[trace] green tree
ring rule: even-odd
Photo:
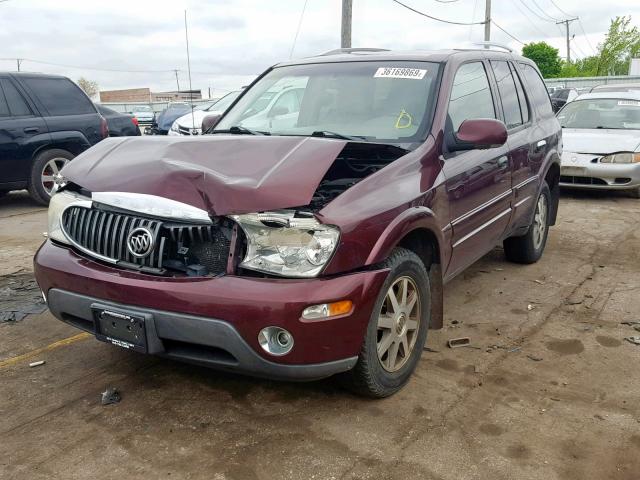
[[[534,61],[545,78],[556,77],[560,74],[562,66],[559,54],[559,50],[555,48],[543,41],[526,44],[522,49],[522,55]]]
[[[626,75],[629,69],[630,59],[640,55],[640,30],[635,26],[631,27],[631,16],[619,16],[612,20],[607,34],[606,34],[604,42],[598,45],[599,54],[596,75]]]

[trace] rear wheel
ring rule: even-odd
[[[631,190],[631,195],[633,198],[637,198],[640,199],[640,187],[636,187],[635,189]]]
[[[390,269],[389,275],[382,287],[372,313],[358,361],[353,370],[345,374],[346,386],[357,393],[374,398],[382,398],[394,394],[406,384],[416,367],[421,355],[426,339],[430,316],[430,288],[428,275],[423,263],[416,254],[403,248],[396,248],[383,266]]]
[[[28,186],[28,190],[32,198],[37,202],[43,205],[47,205],[51,196],[53,188],[55,184],[55,178],[63,167],[74,157],[70,152],[59,149],[52,149],[39,153],[34,160]]]
[[[533,220],[526,234],[521,236],[507,238],[503,243],[506,258],[510,261],[517,263],[530,264],[538,261],[542,255],[547,241],[549,222],[549,214],[551,194],[548,186],[545,182],[536,203]]]

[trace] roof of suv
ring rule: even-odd
[[[51,74],[40,73],[36,72],[21,72],[9,71],[1,72],[0,70],[0,74],[9,75],[16,77],[30,77],[53,78],[69,78],[63,75]]]
[[[276,66],[324,63],[370,61],[394,61],[394,60],[435,62],[440,63],[448,61],[453,57],[462,57],[462,59],[486,58],[521,61],[533,65],[534,63],[529,59],[510,52],[481,48],[479,49],[422,50],[398,51],[378,49],[351,49],[352,51],[344,53],[339,50],[325,54],[280,63]]]

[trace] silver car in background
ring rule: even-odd
[[[627,190],[635,197],[640,198],[640,92],[604,92],[583,94],[559,111],[557,117],[563,129],[563,152],[561,160],[561,172],[560,185],[564,187],[578,188]]]

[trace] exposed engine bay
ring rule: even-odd
[[[335,159],[318,186],[308,207],[315,212],[321,209],[339,195],[365,178],[383,168],[397,159],[405,155],[407,151],[394,145],[371,143],[355,143],[349,142]]]

